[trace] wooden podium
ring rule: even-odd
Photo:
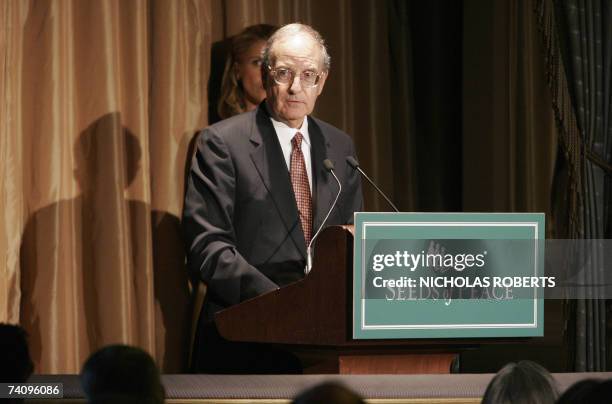
[[[312,271],[304,279],[218,312],[214,318],[222,336],[228,340],[279,344],[298,355],[306,373],[374,374],[416,374],[449,373],[451,364],[460,349],[466,347],[466,340],[460,346],[456,340],[352,340],[352,310],[353,237],[352,226],[333,226],[325,229],[317,239]]]

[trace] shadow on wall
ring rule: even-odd
[[[126,199],[124,192],[134,180],[139,170],[142,152],[138,138],[122,125],[120,114],[116,112],[102,116],[81,132],[74,146],[74,176],[82,192],[74,198],[56,202],[37,211],[28,219],[22,239],[20,254],[21,272],[21,323],[30,335],[31,352],[38,372],[77,372],[90,353],[107,344],[124,343],[155,349],[160,363],[177,371],[183,367],[188,310],[188,287],[178,218],[167,212],[151,211],[149,205],[141,201]],[[70,179],[62,178],[60,170],[47,176],[54,187]]]
[[[231,37],[213,43],[211,46],[210,61],[210,73],[207,87],[208,89],[208,108],[209,126],[221,120],[217,109],[219,101],[221,97],[221,85],[226,61],[229,56],[231,48]]]

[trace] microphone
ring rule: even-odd
[[[377,191],[395,211],[399,213],[398,209],[385,194],[367,175],[361,168],[357,160],[352,156],[347,156],[346,159],[347,163],[354,169],[358,171]]]
[[[312,248],[314,241],[320,233],[329,217],[337,202],[342,190],[342,186],[340,181],[336,175],[334,171],[334,165],[330,159],[326,159],[322,162],[325,168],[328,172],[330,172],[338,184],[339,187],[338,192],[330,208],[318,229],[310,241],[307,248],[307,260],[305,269],[304,271],[307,276],[312,268],[312,254],[313,248]]]

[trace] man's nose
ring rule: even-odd
[[[301,79],[300,75],[296,74],[293,79],[293,80],[290,85],[289,89],[291,93],[296,93],[301,91],[302,87],[301,83]]]

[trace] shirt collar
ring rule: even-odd
[[[271,121],[278,136],[281,141],[287,141],[291,142],[291,139],[295,136],[296,132],[300,132],[303,136],[303,140],[309,148],[310,146],[310,139],[308,129],[308,119],[306,115],[303,122],[300,128],[292,128],[282,122],[276,120],[270,116]]]

